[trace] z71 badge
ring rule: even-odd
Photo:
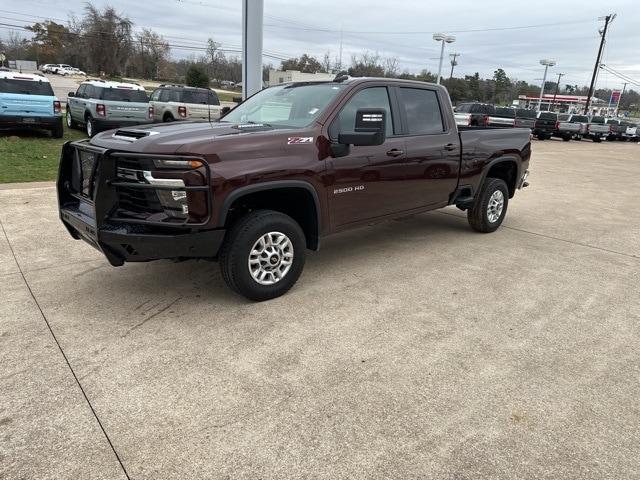
[[[300,144],[313,143],[313,137],[288,137],[288,139],[287,144],[291,145],[292,144]]]

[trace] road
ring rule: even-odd
[[[0,478],[77,479],[325,478],[330,479],[640,479],[640,348],[640,210],[636,208],[640,173],[640,148],[637,144],[545,141],[534,143],[531,186],[511,201],[505,225],[493,235],[472,233],[460,211],[451,208],[328,237],[320,252],[311,254],[301,279],[286,296],[264,303],[250,303],[227,290],[216,265],[204,262],[128,264],[116,269],[83,242],[72,240],[58,221],[53,184],[13,185],[0,187],[0,392]]]

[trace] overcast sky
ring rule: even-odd
[[[333,58],[338,55],[342,28],[343,33],[343,63],[348,64],[352,55],[368,51],[398,58],[401,69],[416,73],[425,68],[433,72],[438,68],[439,45],[431,39],[432,33],[441,31],[457,36],[457,42],[446,46],[444,75],[449,76],[448,53],[460,52],[456,75],[478,73],[489,78],[497,67],[502,67],[509,76],[537,83],[541,80],[543,69],[539,64],[541,57],[557,60],[557,66],[550,69],[550,81],[563,72],[562,83],[585,85],[589,82],[599,42],[598,28],[604,23],[597,18],[615,12],[618,16],[611,25],[603,62],[640,82],[640,8],[638,0],[590,1],[552,1],[522,2],[459,0],[445,1],[405,0],[393,2],[378,0],[325,0],[314,2],[287,0],[265,0],[264,39],[265,63],[280,64],[278,57],[289,57],[309,53],[321,58],[328,50]],[[159,0],[133,2],[129,0],[93,0],[95,6],[111,5],[134,22],[135,28],[150,27],[163,35],[173,46],[172,57],[179,58],[202,53],[185,46],[202,47],[209,36],[231,50],[241,46],[241,0]],[[84,0],[49,1],[45,0],[22,0],[18,2],[3,2],[0,12],[0,23],[27,23],[48,18],[65,19],[69,14],[82,15]],[[603,71],[598,87],[621,88],[623,81]],[[5,38],[9,31],[3,26],[0,35]]]

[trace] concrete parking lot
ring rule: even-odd
[[[54,184],[0,186],[0,479],[396,478],[401,479],[640,479],[640,210],[637,206],[640,151],[638,144],[546,141],[535,143],[529,187],[511,202],[505,225],[493,235],[472,233],[462,213],[453,208],[365,228],[326,239],[319,253],[310,254],[301,281],[285,296],[267,303],[251,303],[227,291],[216,265],[203,262],[130,264],[114,269],[92,248],[69,237],[57,218]]]

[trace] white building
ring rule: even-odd
[[[283,83],[296,82],[323,81],[330,81],[335,78],[335,74],[323,73],[306,73],[294,70],[288,70],[284,71],[271,69],[269,72],[269,76],[268,85],[271,86],[278,85]]]

